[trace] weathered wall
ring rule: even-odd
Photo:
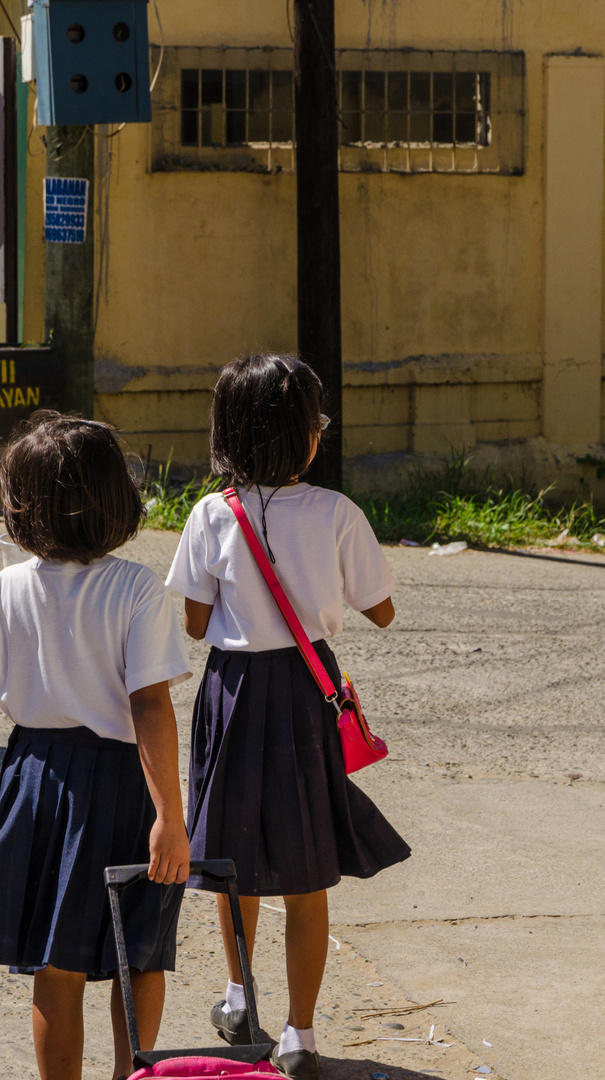
[[[595,202],[574,201],[574,230],[592,229],[590,295],[575,287],[575,324],[591,321],[591,378],[575,378],[575,369],[585,371],[585,357],[569,325],[564,356],[557,353],[557,288],[565,292],[569,275],[556,241],[565,225],[570,153],[562,144],[560,178],[549,187],[546,172],[549,98],[546,57],[551,53],[604,52],[605,31],[600,0],[582,0],[571,9],[563,0],[469,0],[463,4],[444,0],[340,0],[337,4],[337,46],[525,50],[527,63],[526,167],[524,176],[340,174],[341,205],[345,455],[443,451],[451,446],[534,439],[560,430],[548,424],[569,407],[581,417],[587,393],[594,405],[594,335],[602,337],[602,214],[595,234]],[[207,459],[206,435],[210,388],[222,363],[248,349],[294,350],[296,346],[295,176],[199,172],[150,173],[150,129],[130,126],[108,144],[99,139],[98,192],[109,177],[108,243],[101,243],[102,215],[97,218],[100,293],[95,351],[97,359],[97,414],[118,423],[142,452],[151,442],[154,456],[198,465]],[[260,44],[290,46],[284,1],[219,3],[214,0],[159,0],[166,45]],[[41,324],[40,161],[31,163],[26,336],[37,338]],[[592,93],[584,133],[601,124],[584,148],[583,169],[602,170],[604,72],[596,63],[577,59],[578,71],[591,64]],[[568,92],[567,68],[559,70],[558,127],[550,130],[550,143],[578,118],[582,91]],[[544,356],[566,364],[567,379],[544,380]],[[594,422],[580,439],[576,427],[567,440],[579,445],[595,441]],[[159,40],[150,10],[151,40]]]

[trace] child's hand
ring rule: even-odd
[[[189,875],[189,845],[183,820],[166,821],[158,817],[151,830],[150,837],[150,861],[148,873],[149,879],[157,883],[169,884],[185,882]]]
[[[148,876],[153,882],[169,884],[185,882],[189,875],[189,847],[183,817],[178,765],[178,745],[176,723],[168,683],[164,681],[140,689],[130,694],[131,710],[141,762],[157,816],[150,833],[150,860]]]

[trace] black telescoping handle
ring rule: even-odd
[[[140,1043],[130,976],[118,891],[119,887],[116,883],[107,883],[107,876],[108,868],[105,872],[117,955],[119,976],[126,1020],[131,1057],[133,1061],[136,1054],[140,1049]]]
[[[104,872],[104,880],[107,887],[114,883],[118,888],[123,888],[147,877],[149,867],[149,863],[107,867]],[[203,875],[217,881],[226,881],[230,878],[236,879],[236,872],[233,860],[216,860],[190,861],[190,874],[195,875]]]
[[[133,1059],[141,1047],[136,1019],[124,933],[118,894],[119,890],[147,877],[149,867],[146,863],[107,867],[104,872],[104,880],[108,891],[118,962],[118,969],[124,1005],[131,1055]],[[202,875],[216,881],[225,881],[227,886],[230,908],[240,963],[252,1043],[261,1044],[261,1037],[250,965],[236,883],[236,870],[232,860],[205,860],[190,862],[190,874]]]
[[[240,964],[252,1044],[259,1044],[262,1040],[260,1030],[252,977],[238,893],[235,878],[230,877],[226,879],[231,914]]]

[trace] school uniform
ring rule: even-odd
[[[312,892],[335,885],[343,874],[364,878],[408,857],[411,850],[367,796],[345,775],[334,708],[326,703],[297,649],[231,510],[219,493],[207,496],[192,509],[166,583],[192,600],[214,605],[205,638],[212,647],[195,705],[192,729],[188,819],[192,859],[232,858],[236,864],[239,891],[244,895],[286,895]],[[337,492],[302,483],[282,488],[239,489],[238,494],[258,536],[262,536],[264,514],[268,541],[279,580],[336,686],[341,683],[337,662],[326,641],[342,630],[344,601],[361,612],[391,596],[396,582],[366,518],[357,506]],[[191,877],[191,886],[217,889],[209,881]]]
[[[111,977],[117,965],[102,871],[108,865],[149,862],[149,833],[156,816],[139,758],[129,699],[132,692],[165,680],[172,686],[191,675],[172,599],[156,574],[145,566],[109,555],[86,565],[34,558],[0,572],[0,709],[16,723],[2,766],[0,792],[0,963],[28,971],[50,964],[63,970],[85,972],[92,978]],[[138,882],[123,894],[126,940],[131,967],[142,971],[174,968],[177,919],[184,888]]]

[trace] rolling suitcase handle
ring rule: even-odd
[[[221,1049],[220,1057],[232,1057],[242,1060],[259,1060],[269,1052],[270,1046],[262,1043],[247,947],[236,884],[236,870],[232,860],[191,861],[190,870],[191,874],[202,875],[216,881],[224,881],[227,886],[230,907],[241,970],[252,1043],[252,1047],[241,1046]],[[146,1052],[142,1059],[135,1013],[125,939],[119,901],[119,890],[147,877],[149,864],[130,865],[107,867],[104,872],[104,880],[108,893],[118,961],[118,968],[126,1019],[131,1055],[134,1063],[150,1064],[152,1056],[154,1061],[171,1055],[175,1052]],[[263,1053],[245,1055],[254,1047]]]

